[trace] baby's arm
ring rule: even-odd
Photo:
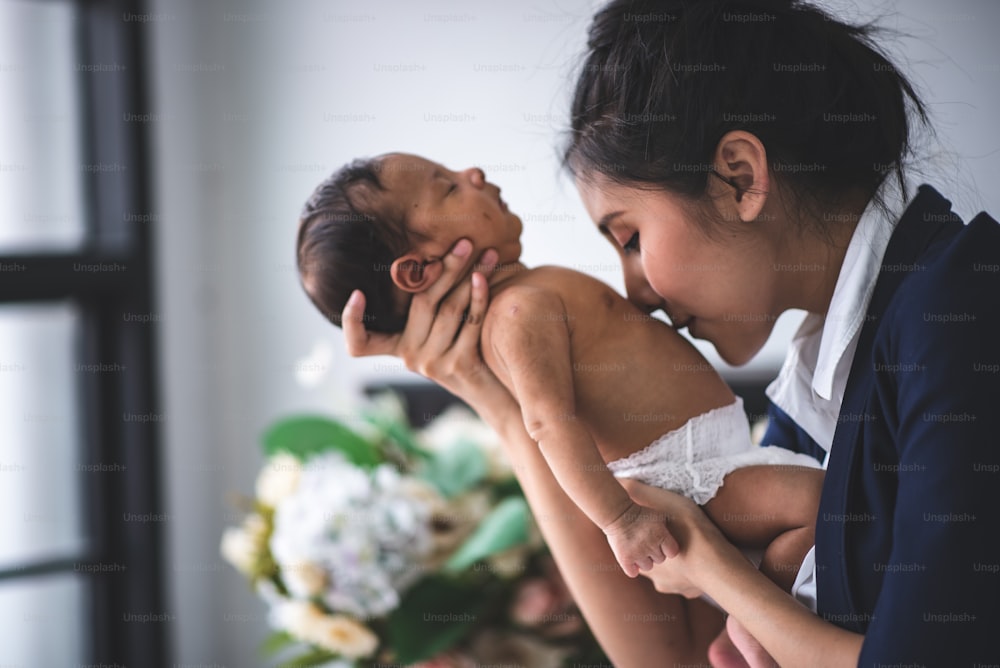
[[[797,466],[762,465],[735,470],[726,476],[724,484],[713,498],[704,505],[704,510],[730,541],[739,546],[765,548],[760,570],[772,580],[787,591],[791,589],[805,555],[814,543],[816,522],[824,475],[823,470]]]
[[[590,433],[576,418],[570,340],[566,309],[560,297],[546,290],[525,286],[515,286],[501,293],[491,306],[483,331],[484,357],[497,375],[507,383],[520,406],[526,430],[535,441],[558,482],[572,500],[606,534],[620,566],[631,577],[676,553],[676,544],[666,528],[664,518],[653,511],[636,505],[608,469]]]

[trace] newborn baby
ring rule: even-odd
[[[522,222],[500,198],[500,190],[476,167],[458,173],[413,154],[389,154],[345,166],[317,188],[301,215],[298,237],[298,264],[303,287],[315,305],[339,327],[343,308],[355,287],[366,295],[365,327],[389,333],[404,328],[411,295],[427,290],[441,275],[440,258],[461,238],[471,239],[475,248],[497,248],[500,265],[490,278],[490,304],[482,326],[481,349],[485,362],[520,404],[524,424],[564,491],[604,533],[621,568],[631,577],[666,558],[669,534],[662,517],[634,503],[615,477],[628,477],[684,494],[699,503],[733,543],[749,548],[764,548],[761,570],[788,591],[804,557],[811,547],[823,475],[814,459],[779,448],[753,446],[742,403],[697,350],[672,328],[637,308],[608,286],[584,274],[561,267],[528,268],[520,263]]]

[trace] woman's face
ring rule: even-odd
[[[602,233],[615,247],[621,258],[629,300],[649,312],[662,309],[677,329],[686,327],[692,337],[712,342],[723,359],[731,365],[741,365],[750,360],[764,345],[780,312],[777,302],[776,261],[780,239],[776,239],[772,226],[736,221],[724,223],[711,239],[698,227],[695,204],[675,194],[620,185],[598,175],[577,180],[577,186],[587,211]],[[713,209],[708,215],[720,215]]]

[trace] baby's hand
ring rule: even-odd
[[[612,550],[624,572],[630,577],[636,577],[640,570],[649,570],[656,564],[663,562],[665,558],[675,556],[678,551],[677,543],[666,527],[665,516],[651,509],[633,503],[621,516],[604,529]]]

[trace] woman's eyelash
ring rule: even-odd
[[[452,183],[448,189],[447,193],[445,194],[450,194],[457,189],[457,185],[456,183]]]
[[[623,246],[623,250],[630,252],[635,251],[639,249],[639,233],[635,232]]]

